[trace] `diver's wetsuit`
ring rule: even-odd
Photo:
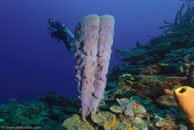
[[[48,21],[48,24],[49,22],[48,28],[50,31],[51,36],[57,39],[58,39],[58,43],[61,39],[64,42],[67,48],[71,53],[75,52],[75,42],[74,44],[75,40],[74,36],[69,30],[69,29],[62,24],[57,21],[54,21],[54,20],[50,18]]]

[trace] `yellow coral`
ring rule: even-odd
[[[133,111],[135,111],[137,109],[137,105],[136,103],[133,107]]]
[[[112,122],[108,125],[111,127],[115,127],[116,123],[116,116],[113,117],[113,122]]]
[[[164,89],[164,93],[168,95],[173,95],[173,91],[169,89]]]
[[[128,128],[128,130],[139,130],[135,127],[130,128],[132,127]]]
[[[109,125],[106,121],[104,124],[105,127]]]
[[[120,106],[121,105],[125,103],[129,102],[129,99],[127,98],[122,98],[120,99],[116,99]]]
[[[134,77],[130,77],[130,80],[135,80],[135,78]]]
[[[111,108],[110,106],[110,110],[116,113],[122,113],[122,110],[120,109],[116,106],[112,106]]]
[[[184,86],[177,88],[175,91],[175,96],[177,100],[178,105],[180,106],[185,115],[192,125],[194,128],[194,89],[190,87],[186,86]]]
[[[114,116],[113,119],[114,120],[110,123],[105,122],[104,125],[105,127],[108,126],[112,128],[115,127],[116,123],[116,116]]]
[[[190,64],[186,63],[185,62],[185,67],[188,68],[190,67]]]

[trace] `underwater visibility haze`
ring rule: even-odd
[[[11,1],[0,1],[0,46],[0,84],[1,88],[0,95],[0,129],[11,129],[76,130],[190,130],[194,130],[194,14],[194,5],[193,0],[139,0],[129,1],[125,0],[121,1],[117,0],[93,0],[95,1],[85,0],[81,1],[75,0],[59,0],[55,1],[49,0],[43,0],[23,1],[25,0]]]

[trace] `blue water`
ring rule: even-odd
[[[110,69],[116,65],[116,61],[114,57],[115,53],[114,48],[120,48],[129,51],[131,47],[135,47],[135,42],[139,41],[144,45],[152,36],[157,36],[163,32],[157,28],[161,25],[163,25],[163,20],[173,21],[177,10],[181,7],[182,2],[177,0],[54,0],[9,0],[1,0],[0,3],[0,102],[6,102],[10,98],[16,98],[17,101],[30,101],[34,99],[38,96],[45,96],[49,91],[53,91],[65,97],[77,97],[77,85],[75,81],[75,62],[74,55],[69,53],[62,42],[58,45],[56,40],[52,39],[47,28],[47,22],[48,18],[53,18],[64,24],[73,32],[77,23],[78,23],[80,19],[89,14],[96,14],[100,15],[109,14],[115,16],[115,30],[112,58],[110,64]]]

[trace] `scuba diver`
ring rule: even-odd
[[[62,24],[57,21],[53,21],[55,20],[51,18],[49,18],[48,23],[48,28],[50,32],[51,36],[52,37],[58,39],[58,44],[61,39],[65,44],[67,49],[72,53],[76,52],[75,51],[75,38],[74,36],[66,26]]]

